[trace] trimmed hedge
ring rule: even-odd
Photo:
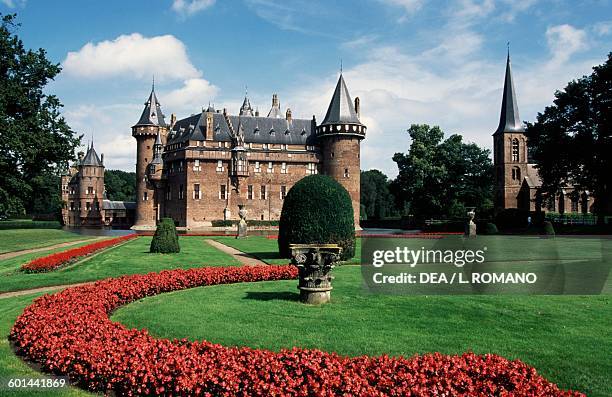
[[[180,252],[180,248],[178,240],[178,234],[174,222],[171,218],[163,218],[158,225],[155,233],[151,242],[150,249],[150,253],[176,253]]]
[[[497,226],[493,223],[488,222],[488,223],[485,224],[484,233],[482,234],[490,235],[494,235],[499,233]]]
[[[57,221],[40,221],[18,220],[10,220],[8,221],[0,221],[0,230],[19,229],[61,229],[61,224]]]
[[[338,182],[327,176],[321,175],[310,175],[298,181],[289,191],[285,198],[280,219],[278,245],[280,255],[287,258],[291,256],[289,245],[294,243],[301,244],[339,244],[343,249],[341,259],[346,260],[352,258],[355,252],[355,235],[354,214],[350,195]]]

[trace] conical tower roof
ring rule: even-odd
[[[81,165],[86,166],[97,166],[102,167],[103,165],[100,159],[95,150],[92,142],[90,147],[88,147],[88,150],[86,154],[81,163]]]
[[[505,80],[504,85],[499,125],[495,133],[496,134],[507,132],[523,132],[525,131],[519,115],[511,68],[510,55],[508,54],[506,66]]]
[[[135,126],[147,126],[151,125],[164,127],[166,126],[160,103],[157,98],[153,87],[148,99],[145,103],[145,107],[139,120]]]
[[[332,124],[355,124],[362,125],[355,110],[354,105],[347,88],[342,74],[341,73],[325,117],[321,125]]]

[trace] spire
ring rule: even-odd
[[[321,125],[328,124],[335,124],[339,123],[356,124],[361,125],[361,123],[356,112],[345,82],[342,74],[341,73],[325,117]]]
[[[248,98],[248,89],[246,85],[245,87],[245,97],[243,103],[243,104],[240,109],[239,115],[242,116],[253,116],[253,110],[251,106],[250,102]]]
[[[136,126],[145,126],[149,125],[160,126],[166,126],[160,104],[155,94],[154,79],[153,79],[151,92],[147,100],[144,105],[145,107],[141,116]]]
[[[99,166],[99,167],[103,166],[103,164],[95,150],[93,144],[93,140],[92,138],[91,145],[92,146],[88,145],[88,149],[86,154],[82,161],[81,160],[80,165],[89,166]]]
[[[161,135],[159,131],[158,131],[155,142],[153,146],[153,158],[151,162],[153,164],[161,164],[162,162],[162,157],[163,145],[161,139]]]
[[[277,94],[273,94],[272,97],[272,103],[270,111],[268,113],[267,117],[270,118],[281,118],[280,102]]]
[[[524,128],[519,116],[517,101],[513,81],[510,58],[509,47],[509,42],[508,44],[508,53],[507,57],[505,78],[502,101],[500,120],[499,125],[495,133],[495,134],[507,132],[525,132]]]

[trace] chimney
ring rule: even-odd
[[[170,128],[172,128],[176,122],[176,115],[173,113],[172,112],[170,119]]]
[[[289,122],[293,121],[292,120],[292,113],[290,108],[287,108],[286,115],[286,120]]]
[[[223,111],[223,115],[227,115],[227,110],[224,106]]]
[[[260,113],[259,115],[259,111],[257,107],[256,109],[255,112],[255,117],[259,117]]]
[[[104,164],[104,153],[101,153],[101,163]]]
[[[354,103],[355,107],[355,111],[357,115],[358,118],[360,118],[360,101],[359,97],[355,97]]]
[[[272,105],[273,109],[275,107],[279,108],[280,106],[280,105],[277,94],[273,94],[272,99]]]

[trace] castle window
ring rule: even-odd
[[[578,211],[579,206],[578,197],[576,196],[577,197],[572,197],[571,202],[571,211],[577,213]]]
[[[248,185],[247,190],[247,196],[248,200],[253,200],[253,185]]]
[[[144,192],[143,195],[143,201],[148,201],[148,192]]]
[[[201,171],[200,162],[200,160],[199,159],[195,159],[194,162],[193,171]]]
[[[519,143],[518,139],[514,138],[512,141],[512,161],[514,162],[518,162],[519,160]]]
[[[183,172],[183,162],[182,160],[178,162],[178,172]]]
[[[316,164],[314,163],[308,163],[307,166],[307,174],[312,175],[312,174],[316,174],[317,172]]]
[[[74,201],[71,201],[70,204],[70,210],[75,210],[75,208]]]
[[[346,168],[344,170],[344,178],[349,178],[350,174],[349,176],[349,170],[350,169]]]
[[[281,167],[281,174],[286,174],[287,172],[287,166],[286,162],[282,162]]]
[[[193,199],[198,200],[202,199],[201,198],[201,195],[200,184],[194,184],[193,193]]]
[[[96,201],[94,207],[96,211],[99,211],[100,210],[100,206],[98,201]]]
[[[94,192],[93,187],[87,187],[87,194],[90,195],[94,194]]]
[[[521,172],[519,167],[514,167],[512,170],[512,179],[516,181],[520,181],[521,177]]]
[[[223,172],[224,170],[223,164],[222,160],[218,160],[217,165],[216,171],[219,172]]]
[[[274,172],[273,169],[273,164],[272,162],[268,162],[268,166],[267,171],[268,173],[272,173]]]
[[[86,210],[89,211],[91,210],[91,204],[90,202],[86,202]]]
[[[166,200],[168,201],[172,199],[171,190],[171,188],[167,188],[169,189],[166,192]]]
[[[264,143],[262,146],[264,150],[269,150],[269,145],[268,143]]]
[[[331,156],[333,159],[334,156],[334,152],[331,152]]]
[[[257,173],[259,173],[261,171],[260,162],[258,161],[256,161],[255,164],[254,172]]]
[[[285,199],[287,191],[286,188],[286,186],[281,186],[280,191],[280,199],[283,200]]]
[[[226,200],[227,198],[227,186],[225,185],[220,185],[219,198],[220,199]]]
[[[267,199],[267,190],[265,185],[261,185],[260,195],[260,199],[263,200]]]
[[[178,198],[179,200],[184,198],[184,188],[183,184],[180,184],[179,187]]]

